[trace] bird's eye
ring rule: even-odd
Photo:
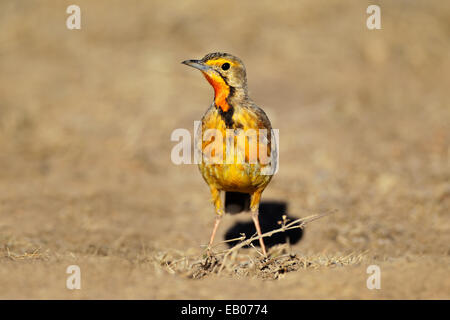
[[[227,62],[223,64],[222,64],[221,68],[224,70],[228,70],[230,68],[230,64]]]

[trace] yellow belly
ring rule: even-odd
[[[201,150],[202,156],[202,162],[198,165],[203,177],[210,187],[214,187],[219,190],[247,193],[252,193],[258,190],[263,190],[271,180],[272,174],[263,174],[261,171],[272,164],[268,163],[267,149],[262,149],[265,145],[259,143],[259,134],[258,119],[255,114],[248,112],[235,113],[233,118],[235,122],[239,124],[242,130],[234,131],[232,136],[227,135],[227,129],[221,116],[216,112],[209,112],[204,118],[199,136],[203,138],[198,143],[197,147]],[[213,137],[208,135],[208,131],[212,129],[212,134],[219,134]],[[232,152],[232,155],[228,158],[227,151]],[[233,148],[233,152],[226,149],[230,147]],[[269,141],[268,153],[271,153]],[[254,132],[248,131],[250,128]],[[270,129],[270,127],[264,129]]]
[[[258,164],[207,164],[201,163],[199,167],[203,177],[208,184],[213,186],[219,190],[249,193],[255,192],[256,190],[263,189],[266,187],[272,177],[271,175],[261,175],[261,166]]]

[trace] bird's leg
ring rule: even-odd
[[[262,236],[261,238],[262,232],[260,226],[258,217],[259,215],[259,204],[261,196],[262,191],[257,191],[251,195],[251,202],[250,206],[252,219],[255,225],[256,230],[259,237],[260,237],[259,240],[261,248],[265,257],[267,254],[264,242]]]
[[[222,203],[220,197],[220,192],[218,189],[211,187],[211,191],[212,199],[213,203],[214,203],[216,215],[215,222],[213,229],[208,247],[208,252],[210,251],[217,231],[219,225],[224,212],[222,207]]]
[[[259,222],[258,215],[259,215],[258,211],[252,211],[251,213],[253,221],[255,225],[257,232],[258,236],[261,236],[262,234]],[[260,245],[262,249],[264,256],[267,256],[267,254],[264,242],[262,237],[259,238]]]
[[[208,250],[210,250],[212,246],[215,236],[216,233],[222,217],[221,215],[217,215],[215,219],[215,222],[213,230],[211,236],[210,241],[208,246]]]

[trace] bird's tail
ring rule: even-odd
[[[250,209],[250,194],[246,193],[232,192],[225,192],[225,212],[233,214],[239,213],[245,211],[249,211]]]

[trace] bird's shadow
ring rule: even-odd
[[[287,214],[287,203],[283,201],[268,201],[266,202],[261,202],[259,208],[259,219],[262,233],[268,232],[280,228],[279,222],[283,220],[283,215],[286,215],[288,220],[291,221],[298,219]],[[293,244],[298,243],[301,239],[303,235],[303,230],[300,228],[274,234],[272,236],[264,238],[264,242],[267,247],[271,247],[280,244],[288,243]],[[247,239],[256,233],[256,229],[252,219],[248,222],[238,222],[228,229],[225,235],[225,240],[229,240],[241,237],[243,233]],[[229,247],[231,247],[238,244],[239,240],[228,242]],[[259,240],[256,240],[251,243],[255,246],[259,246]]]

